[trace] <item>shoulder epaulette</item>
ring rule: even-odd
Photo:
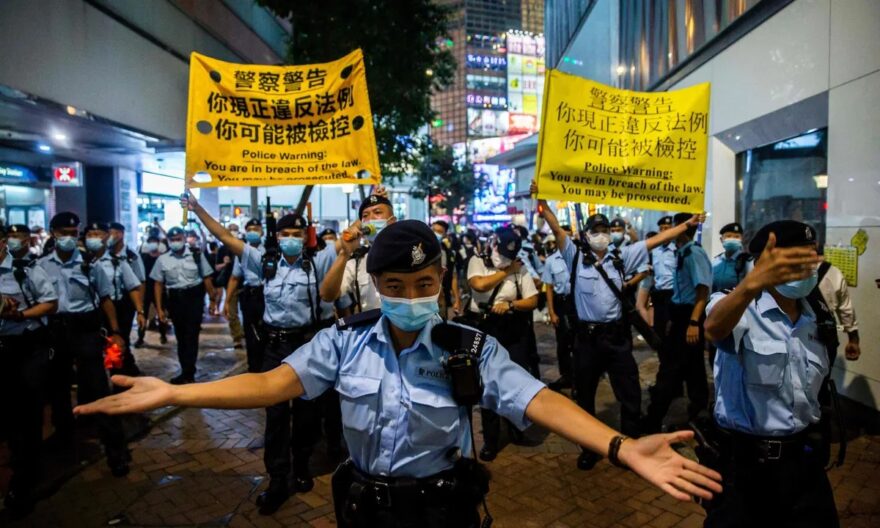
[[[337,319],[336,326],[338,330],[344,330],[373,323],[379,320],[382,314],[381,309],[375,309],[369,310],[350,316]]]

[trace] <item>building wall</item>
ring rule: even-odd
[[[864,229],[869,237],[868,250],[859,260],[858,287],[850,289],[861,326],[862,357],[857,363],[838,359],[833,376],[844,394],[876,409],[880,400],[880,328],[871,323],[880,317],[880,292],[874,282],[880,275],[880,177],[876,169],[880,164],[880,108],[875,104],[880,98],[880,3],[873,0],[797,0],[725,50],[672,88],[681,88],[703,82],[712,82],[710,118],[710,150],[707,171],[707,208],[712,214],[706,229],[714,235],[716,228],[735,219],[735,154],[741,150],[735,142],[720,134],[748,122],[758,123],[776,113],[816,95],[828,94],[828,176],[827,243],[847,245],[857,229]],[[706,242],[711,253],[718,252],[716,237],[711,235]]]

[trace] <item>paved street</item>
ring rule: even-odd
[[[231,527],[334,526],[329,486],[333,464],[324,457],[323,445],[318,447],[312,466],[318,477],[314,491],[292,497],[274,517],[258,516],[253,500],[267,484],[263,474],[262,451],[263,410],[229,411],[187,409],[155,412],[150,433],[132,445],[134,462],[128,478],[114,479],[102,461],[84,466],[48,499],[40,502],[35,513],[24,522],[10,523],[0,511],[0,525],[44,527],[153,526],[226,526]],[[574,467],[578,448],[552,434],[537,446],[507,446],[490,466],[494,477],[489,502],[497,527],[694,527],[702,525],[703,514],[699,505],[674,502],[630,473],[614,468],[603,460],[591,472],[581,472]],[[845,467],[830,472],[843,525],[850,528],[880,526],[880,436],[862,436],[851,442]],[[204,376],[211,377],[242,366],[243,353],[233,350],[222,323],[206,324],[200,365]],[[176,373],[172,339],[168,347],[154,345],[137,353],[145,372],[167,377]],[[544,379],[555,379],[552,333],[543,325],[538,325]],[[603,381],[599,396],[600,417],[615,424],[617,411],[609,385]],[[642,349],[638,353],[643,387],[653,380],[657,365],[653,356]],[[545,435],[530,430],[526,443],[536,443]],[[684,407],[680,400],[673,413],[682,414]]]

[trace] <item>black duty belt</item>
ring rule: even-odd
[[[182,288],[168,288],[169,296],[173,297],[186,295],[191,294],[196,294],[200,293],[204,294],[205,287],[203,283],[199,283],[190,287]]]
[[[97,310],[93,310],[86,312],[69,312],[57,314],[50,316],[50,323],[54,325],[60,325],[72,330],[87,331],[92,331],[101,327],[102,321],[101,313]]]
[[[773,437],[752,435],[719,427],[718,428],[722,442],[727,443],[736,458],[745,459],[762,463],[786,460],[800,457],[804,454],[808,439],[807,431],[785,436]]]
[[[302,337],[314,330],[310,326],[302,327],[280,327],[268,324],[263,321],[263,328],[270,339],[285,340],[290,340],[296,338]]]
[[[612,322],[591,322],[578,320],[576,326],[578,330],[590,334],[602,331],[606,331],[617,330],[626,325],[623,320],[620,319]]]
[[[361,496],[354,498],[358,501],[365,500],[381,508],[388,508],[411,505],[413,501],[422,501],[449,495],[454,490],[456,483],[454,471],[450,469],[428,477],[420,478],[392,477],[377,477],[366,474],[356,468],[350,460],[345,464],[350,464],[354,487],[353,491]]]
[[[247,295],[252,295],[256,294],[263,295],[263,285],[253,286],[245,285],[242,289],[242,294]]]

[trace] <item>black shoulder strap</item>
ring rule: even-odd
[[[684,264],[684,260],[691,255],[691,247],[689,246],[682,251],[678,256],[677,261],[677,269],[681,270]]]
[[[133,251],[130,248],[126,247],[126,257],[129,263],[131,263],[137,260],[137,254]]]
[[[432,342],[441,348],[452,353],[459,352],[465,352],[477,357],[481,356],[486,340],[486,334],[472,327],[453,323],[444,322],[435,325],[431,331],[431,336]]]
[[[817,282],[820,283],[826,275],[829,270],[832,264],[826,261],[823,261],[818,268],[818,278]]]
[[[748,253],[743,252],[738,255],[736,259],[735,266],[734,270],[738,279],[745,269],[747,263],[752,259],[752,255]]]
[[[379,320],[382,314],[381,309],[377,308],[358,313],[351,316],[339,318],[336,323],[337,330],[344,330],[374,323]]]
[[[622,292],[608,275],[601,262],[595,259],[592,264],[614,295],[621,303],[625,310],[628,310],[630,306],[629,300],[623,296]]]
[[[572,297],[575,292],[576,279],[579,259],[580,255],[580,248],[576,246],[576,251],[572,263],[570,271],[571,272],[570,283],[570,288],[569,292]]]

